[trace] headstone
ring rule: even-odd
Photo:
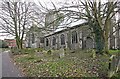
[[[114,55],[111,62],[111,70],[114,71],[116,67],[116,57]]]
[[[33,43],[32,46],[32,48],[37,48],[36,43]]]
[[[91,38],[87,38],[86,41],[86,48],[89,49],[93,48],[93,39]]]
[[[120,60],[119,60],[117,65],[116,72],[120,69]]]
[[[118,51],[117,60],[117,64],[116,73],[120,68],[120,53]]]
[[[63,48],[62,47],[59,51],[58,49],[60,58],[63,58],[65,56],[65,52]]]
[[[109,68],[108,75],[110,77],[112,77],[113,76],[115,72],[114,71],[114,65],[113,67],[114,63],[113,63],[115,55],[112,55],[109,60],[109,65],[108,70]]]
[[[118,69],[120,65],[119,66],[120,62],[120,59],[118,62],[118,57],[114,55],[112,55],[109,60],[109,66],[108,70],[109,68],[108,75],[110,77],[111,77],[115,74]]]

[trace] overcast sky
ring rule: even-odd
[[[20,0],[22,1],[27,1],[34,2],[38,5],[39,5],[39,1],[43,6],[47,6],[47,8],[53,8],[53,5],[50,3],[53,2],[57,7],[59,5],[60,7],[61,3],[72,4],[74,4],[77,0]],[[7,35],[6,37],[4,33],[1,33],[3,30],[0,30],[0,34],[0,39],[5,39],[3,38],[11,39],[9,38],[13,39],[15,37],[10,36],[9,34],[9,36]],[[105,1],[106,1],[108,0],[103,0]],[[19,1],[21,1],[19,0],[17,0]],[[2,0],[0,0],[0,1],[1,1]],[[101,0],[101,1],[102,1],[102,0]]]
[[[53,7],[51,3],[52,2],[56,4],[60,3],[61,1],[63,3],[73,1],[75,0],[21,0],[22,1],[27,1],[34,2],[38,5],[39,5],[39,1],[43,6],[47,6],[47,8],[52,8]],[[1,33],[4,31],[0,29],[0,39],[3,39],[1,40],[6,39],[14,39],[14,37],[5,33]],[[19,1],[21,1],[19,0],[17,0]],[[1,3],[1,0],[0,1]]]

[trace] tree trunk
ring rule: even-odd
[[[23,45],[22,39],[20,40],[20,44],[21,50],[23,48],[22,43]]]
[[[105,33],[105,37],[103,38],[105,38],[104,42],[105,40],[105,45],[104,49],[105,53],[109,53],[108,40],[108,35],[109,34]]]
[[[102,32],[98,31],[95,33],[95,37],[96,47],[96,53],[99,54],[97,53],[102,54],[103,54],[104,47],[104,43],[105,44],[103,39]]]
[[[103,32],[104,33],[102,30],[101,25],[100,27],[97,21],[96,21],[95,25],[91,26],[93,27],[93,29],[95,36],[96,50],[96,54],[103,54],[104,50],[105,42],[104,44],[104,39],[103,34],[104,36]],[[97,29],[96,27],[97,25]]]
[[[20,48],[19,43],[18,37],[16,37],[16,43],[18,50]]]
[[[22,46],[22,41],[21,40],[17,35],[16,40],[17,48],[20,49],[24,48]]]
[[[110,19],[109,19],[105,22],[105,26],[104,37],[105,46],[104,49],[105,53],[107,53],[108,55],[109,51],[108,41],[109,33],[110,21]]]

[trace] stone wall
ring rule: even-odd
[[[88,48],[89,49],[90,48],[94,48],[94,42],[93,37],[90,36],[91,32],[92,31],[88,30],[88,27],[80,27],[73,29],[69,29],[69,30],[58,33],[45,37],[45,42],[47,38],[48,40],[49,38],[49,44],[50,45],[46,46],[46,41],[45,44],[45,49],[53,49],[68,48],[74,50],[79,48],[83,49]],[[73,32],[76,32],[77,34],[77,39],[76,37],[77,42],[72,43],[72,38],[73,40],[72,35]],[[65,44],[63,45],[61,45],[61,41],[60,37],[63,33],[65,37]],[[56,39],[56,44],[54,45],[52,45],[53,41],[53,37],[57,38]],[[90,39],[86,39],[89,37],[90,37]]]
[[[96,45],[95,44],[93,36],[91,34],[91,29],[90,31],[88,26],[82,26],[78,27],[75,28],[69,29],[56,33],[52,34],[53,35],[45,36],[44,39],[44,43],[41,43],[40,40],[41,40],[40,37],[44,35],[41,35],[38,33],[35,34],[35,43],[32,43],[32,34],[33,32],[28,35],[27,35],[26,39],[27,38],[25,43],[26,45],[26,47],[32,47],[36,48],[41,47],[47,49],[56,49],[65,48],[72,49],[72,50],[80,48],[83,49],[88,49],[95,48]],[[120,30],[115,33],[112,34],[113,30],[113,27],[111,27],[110,34],[111,35],[109,39],[109,48],[112,49],[120,49]],[[72,33],[75,32],[77,33],[77,43],[72,43]],[[63,34],[65,37],[65,44],[61,45],[61,40],[60,36]],[[53,37],[57,38],[56,39],[56,41],[55,45],[51,44],[53,43]],[[48,46],[46,46],[46,38],[47,38],[49,42]]]

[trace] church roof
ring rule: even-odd
[[[58,29],[53,32],[50,33],[45,35],[45,37],[47,37],[57,34],[61,33],[65,31],[66,31],[77,28],[81,26],[84,26],[88,24],[88,22],[85,22],[83,23],[75,25],[73,24],[70,25],[74,25],[66,28],[64,28]]]

